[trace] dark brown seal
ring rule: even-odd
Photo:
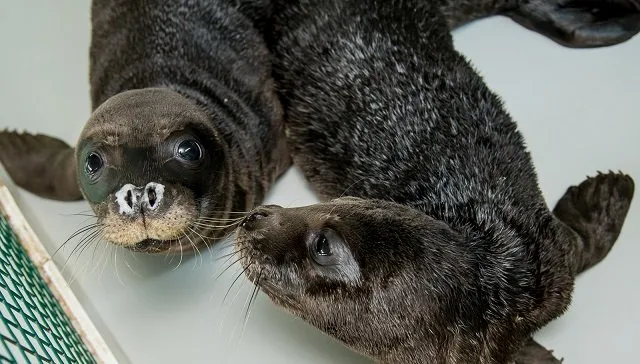
[[[275,93],[269,54],[262,33],[271,8],[267,1],[198,0],[186,1],[97,0],[93,2],[90,59],[91,100],[94,110],[74,148],[50,136],[0,132],[0,159],[16,184],[40,196],[61,200],[87,199],[98,218],[99,228],[106,240],[132,249],[150,252],[171,251],[186,251],[224,234],[225,230],[212,227],[226,224],[230,211],[247,211],[260,202],[274,181],[290,164],[285,147],[280,103]]]
[[[245,220],[237,232],[236,250],[241,255],[246,274],[273,302],[341,341],[356,351],[384,363],[559,363],[550,352],[529,338],[535,331],[563,313],[569,305],[575,276],[596,264],[606,256],[618,236],[633,194],[633,181],[627,176],[612,173],[598,175],[569,190],[543,222],[537,226],[531,216],[502,216],[506,211],[486,206],[473,212],[473,204],[450,218],[438,219],[419,210],[388,201],[344,197],[320,204],[295,208],[283,208],[271,205],[257,208]],[[492,216],[480,228],[477,215]]]
[[[534,166],[516,126],[497,97],[453,46],[448,22],[438,6],[424,1],[358,0],[289,2],[277,13],[274,54],[278,60],[276,78],[282,88],[289,141],[295,161],[323,198],[353,195],[301,208],[260,207],[252,212],[238,229],[236,246],[246,273],[273,301],[357,351],[384,363],[504,363],[555,360],[530,339],[537,330],[562,314],[570,304],[575,276],[605,258],[619,235],[633,195],[634,185],[631,177],[616,173],[600,174],[570,189],[551,212],[539,190]]]

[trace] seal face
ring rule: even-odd
[[[402,351],[401,347],[422,343],[426,347],[415,351],[415,358],[420,358],[424,351],[436,350],[436,342],[445,338],[442,326],[464,321],[469,331],[483,331],[478,279],[479,272],[473,269],[473,259],[464,243],[463,236],[452,231],[444,224],[406,206],[379,200],[367,200],[349,197],[314,205],[296,208],[269,206],[257,208],[243,221],[237,231],[236,246],[247,274],[273,301],[317,327],[365,354],[380,359],[388,360],[387,353]],[[460,300],[460,297],[475,297],[471,299]],[[454,334],[452,340],[463,338]]]
[[[175,92],[164,89],[144,89],[124,92],[108,100],[96,109],[82,134],[77,153],[78,183],[84,196],[95,212],[104,237],[110,242],[137,250],[153,251],[179,250],[189,246],[201,236],[207,236],[203,228],[208,223],[200,218],[216,215],[213,210],[224,209],[225,201],[220,201],[219,192],[226,184],[225,148],[215,130],[208,126],[207,115],[188,100]]]
[[[249,276],[255,281],[259,280],[260,284],[271,298],[294,310],[299,314],[304,310],[299,301],[308,292],[313,295],[331,294],[327,287],[344,291],[354,290],[354,297],[359,297],[357,291],[363,287],[363,273],[358,262],[364,256],[355,252],[356,237],[359,231],[348,229],[353,226],[364,229],[368,228],[353,221],[365,217],[360,214],[349,215],[349,221],[342,220],[330,212],[335,205],[324,204],[311,206],[306,209],[286,209],[273,205],[254,210],[243,220],[237,233],[237,251],[241,251],[242,260]],[[353,205],[340,205],[343,213]]]
[[[370,283],[384,277],[386,281],[397,273],[401,263],[408,258],[404,255],[417,253],[408,250],[414,244],[398,242],[397,230],[402,227],[393,223],[396,219],[411,220],[407,214],[397,215],[402,211],[415,215],[416,222],[427,219],[427,217],[403,206],[380,202],[380,207],[375,207],[374,202],[352,198],[344,198],[325,203],[298,208],[284,208],[274,205],[259,207],[248,215],[239,226],[236,237],[237,247],[248,275],[254,281],[258,281],[268,295],[309,318],[313,318],[313,312],[306,312],[304,307],[311,308],[315,305],[301,305],[301,301],[329,298],[337,291],[358,302],[367,301],[371,293]],[[318,309],[317,314],[327,314]],[[390,253],[389,248],[398,250]]]

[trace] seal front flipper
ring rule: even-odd
[[[575,48],[588,48],[609,46],[624,42],[632,37],[640,31],[640,0],[532,0],[523,2],[517,9],[504,13],[520,24],[549,38],[564,46]]]
[[[559,364],[563,362],[563,359],[558,359],[553,356],[552,352],[541,345],[531,338],[525,343],[522,349],[518,352],[515,358],[515,364]]]
[[[579,235],[576,248],[572,255],[578,273],[590,268],[605,258],[618,238],[627,215],[634,193],[634,182],[630,176],[620,173],[609,172],[605,174],[601,173],[594,177],[590,177],[577,186],[570,187],[556,205],[553,211],[554,215]]]
[[[26,190],[42,197],[63,201],[70,201],[79,200],[83,198],[78,186],[74,154],[74,149],[64,142],[55,138],[40,134],[19,133],[5,130],[0,132],[0,160],[9,175],[16,184]]]

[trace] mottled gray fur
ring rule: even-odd
[[[289,141],[294,160],[323,199],[353,196],[302,208],[261,207],[248,217],[238,232],[238,246],[248,276],[277,303],[361,353],[386,363],[488,363],[535,362],[539,347],[529,339],[534,332],[564,312],[570,303],[575,275],[602,260],[616,241],[629,207],[634,188],[631,177],[618,173],[600,174],[570,189],[551,212],[538,187],[536,173],[519,131],[499,99],[452,44],[450,25],[462,21],[447,19],[437,3],[414,0],[370,0],[284,1],[274,10],[276,18],[271,40],[277,61],[275,74],[281,92]]]

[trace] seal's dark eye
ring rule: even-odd
[[[200,160],[203,156],[202,149],[198,142],[192,139],[188,139],[181,142],[178,146],[177,152],[177,156],[183,160],[192,162]]]
[[[94,152],[91,152],[87,157],[85,167],[86,172],[90,175],[92,175],[96,173],[102,168],[104,163],[102,157],[98,154]]]
[[[321,256],[328,256],[332,255],[331,247],[327,238],[324,234],[319,234],[316,241],[315,246],[315,253]]]

